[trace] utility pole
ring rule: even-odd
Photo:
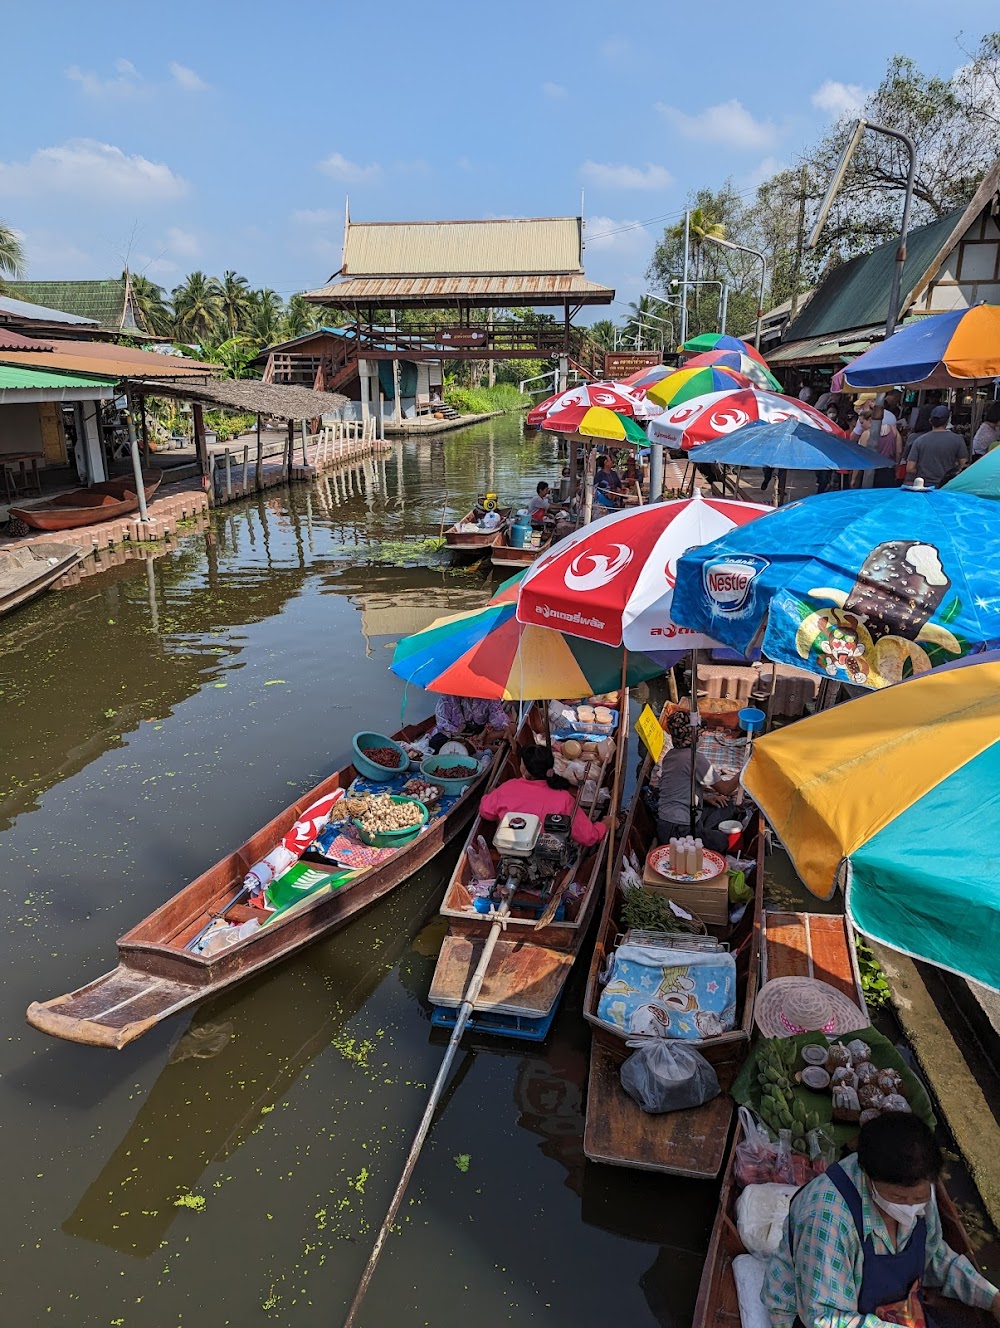
[[[687,315],[687,292],[689,269],[690,232],[690,209],[685,211],[682,294],[682,303],[680,321],[680,344],[683,345],[687,339],[688,320]]]
[[[789,324],[795,319],[798,306],[805,235],[805,222],[807,179],[807,167],[804,162],[801,168],[800,183],[799,211],[797,231],[795,265],[789,319]]]

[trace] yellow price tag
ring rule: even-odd
[[[646,746],[654,762],[658,762],[665,742],[665,735],[656,716],[648,704],[643,709],[635,724],[635,730]]]

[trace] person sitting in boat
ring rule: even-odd
[[[694,759],[696,780],[695,795],[699,808],[696,816],[694,833],[702,839],[704,846],[718,852],[725,852],[728,847],[728,836],[717,829],[718,824],[732,817],[731,796],[738,786],[738,776],[723,779],[707,758],[694,752],[693,730],[687,714],[678,710],[669,715],[667,726],[673,745],[661,757],[657,825],[657,836],[662,845],[673,839],[691,834],[691,785],[692,763]]]
[[[552,507],[551,490],[547,482],[541,480],[536,487],[536,492],[528,502],[528,514],[530,523],[533,529],[542,529],[547,521],[552,521],[556,516],[561,514],[561,509]]]
[[[946,1299],[988,1311],[1000,1322],[1000,1292],[965,1258],[945,1244],[934,1188],[942,1166],[942,1154],[928,1126],[914,1114],[883,1113],[860,1128],[857,1152],[802,1187],[792,1199],[780,1247],[769,1261],[761,1294],[773,1328],[801,1328],[801,1324],[833,1328],[884,1323],[924,1325],[923,1288],[937,1288]],[[953,1323],[945,1305],[937,1318],[932,1305],[926,1323]]]
[[[470,743],[474,746],[482,746],[492,738],[498,737],[509,729],[510,719],[506,708],[500,701],[445,695],[437,703],[435,711],[436,724],[429,737],[429,744],[432,751],[436,753],[449,741],[456,740]]]
[[[574,811],[576,800],[568,781],[553,772],[554,758],[551,747],[535,746],[522,752],[520,761],[521,777],[507,780],[482,798],[479,814],[486,820],[499,821],[508,813],[532,814],[544,822],[545,815],[556,814],[572,816],[571,837],[580,847],[589,847],[600,842],[608,832],[611,815],[596,823],[578,810]]]

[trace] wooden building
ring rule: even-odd
[[[457,360],[550,359],[565,377],[571,367],[587,377],[602,377],[603,354],[572,321],[583,306],[612,303],[615,291],[585,278],[581,217],[455,221],[355,223],[347,215],[342,266],[326,286],[306,294],[310,301],[348,315],[351,322],[270,349],[264,373],[266,381],[299,383],[348,395],[362,419],[381,412],[397,420],[419,411],[443,377],[444,362]],[[555,319],[526,320],[509,317],[510,310],[557,310]]]

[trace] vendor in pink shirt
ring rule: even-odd
[[[542,820],[549,814],[572,815],[571,837],[580,846],[589,847],[599,843],[606,834],[610,817],[595,823],[580,811],[574,812],[576,801],[568,781],[553,772],[553,753],[549,747],[536,746],[523,752],[521,758],[521,777],[506,781],[481,799],[480,810],[483,819],[499,821],[508,813],[532,814]]]

